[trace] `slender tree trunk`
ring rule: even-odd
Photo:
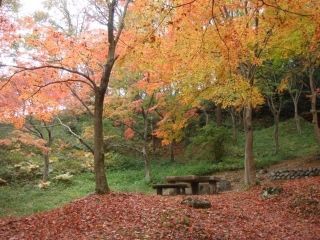
[[[144,160],[145,170],[145,181],[149,183],[151,180],[151,168],[150,161],[147,149],[147,144],[148,124],[147,115],[146,115],[144,110],[142,110],[143,112],[144,125],[144,129],[143,138],[144,138],[142,150]]]
[[[146,146],[144,145],[142,149],[143,156],[144,160],[145,172],[145,180],[148,184],[151,180],[151,168],[149,158],[147,152]]]
[[[253,137],[252,116],[252,106],[246,106],[244,110],[244,118],[245,138],[245,184],[249,186],[254,185],[255,183],[255,165],[254,161],[253,144]]]
[[[302,132],[301,127],[300,118],[298,110],[298,99],[293,99],[294,109],[294,117],[295,121],[298,134],[301,134]]]
[[[280,113],[278,110],[274,115],[274,122],[275,126],[274,127],[274,135],[275,149],[275,153],[278,154],[280,148],[279,139],[279,117]]]
[[[314,77],[313,77],[315,69],[311,67],[309,70],[309,79],[311,94],[311,111],[313,118],[313,123],[315,136],[318,143],[320,146],[320,132],[318,124],[317,103],[317,93],[314,81]]]
[[[153,121],[153,117],[151,115],[150,122],[151,133],[152,143],[152,154],[154,158],[155,156],[156,146],[154,134],[153,135],[154,131],[154,128],[153,123],[154,125]]]
[[[205,125],[206,127],[209,123],[209,115],[205,109],[203,109],[203,112],[205,116]]]
[[[170,144],[169,149],[170,147],[170,158],[171,162],[174,162],[175,160],[174,149],[175,141],[173,140]]]
[[[274,118],[274,135],[273,135],[275,147],[275,151],[276,155],[278,153],[280,148],[279,139],[279,122],[280,114],[282,106],[282,100],[281,96],[278,97],[279,99],[278,107],[275,103],[274,97],[273,96],[269,96],[267,99],[268,105],[271,112]]]
[[[105,169],[104,153],[103,128],[103,109],[104,97],[105,91],[101,91],[100,89],[96,89],[95,94],[95,100],[94,123],[94,167],[95,173],[96,193],[101,194],[110,192],[110,190],[107,181]]]
[[[237,141],[237,130],[236,115],[234,109],[231,109],[230,112],[232,123],[232,134],[233,142],[236,143]]]
[[[47,142],[46,146],[48,149],[48,151],[47,152],[43,154],[44,162],[43,177],[42,181],[47,182],[49,179],[49,157],[50,149],[52,145],[53,141],[53,138],[52,133],[50,129],[47,125],[45,121],[43,121],[43,123],[47,132],[48,136],[47,137]],[[45,138],[43,134],[42,133],[41,135],[44,140]]]
[[[42,181],[43,180],[45,182],[47,182],[49,178],[49,153],[46,153],[43,155],[44,159],[43,158],[44,162],[43,175]]]
[[[215,107],[216,119],[216,123],[218,127],[222,126],[222,109],[221,104],[217,104],[216,109]]]
[[[238,121],[237,122],[238,126],[244,126],[244,109],[241,109],[239,112],[238,117]]]

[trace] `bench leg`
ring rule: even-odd
[[[163,195],[163,191],[161,190],[164,190],[160,187],[158,187],[157,190],[157,195]]]
[[[186,193],[186,191],[184,187],[180,189],[182,190],[181,193],[183,195],[187,194]]]
[[[192,182],[191,184],[192,194],[194,195],[198,195],[199,191],[199,183],[197,182]]]
[[[213,182],[209,182],[209,183],[212,188],[212,194],[217,194],[218,193],[217,188],[217,181],[211,181]]]
[[[176,194],[179,194],[177,195],[181,194],[181,189],[182,188],[178,187],[176,189]]]

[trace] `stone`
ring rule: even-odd
[[[264,174],[268,173],[268,170],[266,169],[261,169],[261,171],[260,169],[258,173],[260,174]]]
[[[266,199],[271,197],[279,195],[282,191],[283,193],[283,188],[281,187],[266,187],[268,188],[263,188],[263,191],[261,193],[262,198]]]
[[[184,199],[181,202],[181,204],[184,204],[190,207],[196,208],[198,209],[202,209],[211,208],[212,206],[210,201],[206,199],[193,198],[189,197]]]
[[[218,192],[228,191],[231,190],[231,182],[227,180],[220,180],[217,184]]]
[[[207,183],[200,183],[199,186],[199,193],[202,194],[210,194],[212,193],[212,189],[211,189],[209,184]]]

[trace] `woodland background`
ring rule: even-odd
[[[43,9],[32,16],[19,18],[19,1],[1,1],[0,30],[0,94],[1,145],[0,177],[3,185],[0,196],[2,216],[27,214],[52,208],[91,192],[110,193],[110,188],[117,191],[150,192],[152,183],[161,182],[166,175],[210,174],[220,171],[244,169],[244,183],[250,186],[256,184],[256,169],[265,168],[280,161],[308,155],[313,156],[319,153],[320,135],[318,120],[318,90],[320,75],[320,3],[312,0],[290,1],[237,0],[231,1],[198,0],[188,1],[109,1],[89,0],[82,6],[66,0],[47,0]]]

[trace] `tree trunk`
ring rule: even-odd
[[[317,107],[317,93],[314,81],[313,75],[315,70],[313,69],[315,68],[310,68],[309,71],[309,78],[311,94],[311,111],[313,118],[313,123],[315,136],[318,143],[320,146],[320,132],[318,124]]]
[[[95,173],[96,193],[101,194],[110,192],[110,190],[107,181],[105,169],[104,153],[103,128],[103,109],[104,97],[105,91],[101,91],[100,89],[96,89],[95,94],[95,100],[94,123],[94,167]]]
[[[151,137],[152,139],[151,138],[152,144],[152,152],[153,158],[155,157],[156,147],[155,138],[153,132],[154,134],[154,128],[153,124],[154,124],[152,115],[150,119]]]
[[[48,151],[47,152],[43,154],[44,161],[43,176],[43,181],[46,182],[49,180],[49,157],[50,149],[52,145],[53,141],[53,138],[52,133],[50,129],[47,125],[45,121],[43,121],[43,123],[47,132],[48,136],[47,137],[47,142],[46,146],[48,149]],[[41,135],[42,139],[45,139],[44,135],[42,133]]]
[[[151,170],[149,158],[147,152],[146,146],[144,145],[142,149],[143,156],[144,160],[145,172],[145,180],[148,184],[151,180]]]
[[[142,151],[144,160],[145,170],[145,181],[149,183],[151,180],[151,170],[150,161],[147,150],[147,145],[148,123],[147,116],[143,108],[142,111],[142,112],[144,120],[144,129],[143,138],[144,138]]]
[[[295,121],[298,134],[301,134],[302,132],[301,127],[300,118],[298,110],[298,99],[296,100],[297,99],[293,99],[294,107],[294,117]]]
[[[173,140],[170,144],[169,149],[170,147],[170,158],[171,162],[174,162],[175,160],[174,151],[174,147],[175,141]]]
[[[279,105],[275,104],[275,100],[274,100],[273,96],[269,96],[268,98],[267,96],[267,100],[269,108],[274,118],[274,135],[273,135],[275,147],[275,154],[277,154],[278,153],[280,148],[279,139],[279,122],[280,114],[282,106],[282,99],[280,95],[279,98]]]
[[[237,143],[237,130],[236,115],[234,109],[231,109],[230,112],[232,123],[232,138],[234,143]]]
[[[43,176],[42,180],[45,182],[47,182],[49,178],[49,153],[46,153],[43,155],[44,159],[44,165],[43,172]]]
[[[221,104],[217,104],[216,109],[215,107],[216,119],[216,123],[218,127],[222,126],[222,109]]]
[[[246,106],[244,110],[244,118],[245,138],[245,167],[245,184],[249,186],[254,185],[255,183],[255,167],[253,149],[253,138],[252,117],[252,106]]]
[[[205,116],[205,125],[206,127],[209,123],[209,115],[205,109],[203,109],[203,112]]]
[[[275,126],[274,127],[274,133],[275,149],[275,153],[278,154],[280,148],[279,139],[279,117],[280,113],[278,110],[274,115],[274,122]]]

